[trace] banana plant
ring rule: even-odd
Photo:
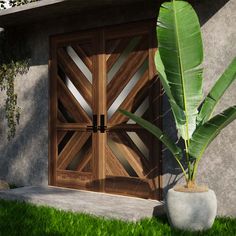
[[[155,55],[155,63],[159,76],[161,82],[169,101],[174,118],[179,137],[184,140],[185,148],[182,149],[163,132],[156,126],[148,121],[129,112],[124,110],[119,111],[147,130],[160,140],[170,151],[178,163],[183,172],[188,188],[194,188],[198,166],[204,152],[211,142],[221,131],[225,127],[233,121],[236,117],[236,106],[229,107],[221,113],[213,116],[214,110],[221,97],[236,77],[236,56],[222,75],[217,81],[203,101],[203,91],[202,87],[203,77],[203,69],[201,65],[203,61],[203,46],[199,21],[197,15],[191,5],[184,1],[174,1],[162,3],[157,22],[157,30],[158,50]],[[183,163],[187,166],[185,169]]]

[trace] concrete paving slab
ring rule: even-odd
[[[0,191],[0,199],[22,201],[32,203],[37,205],[41,205],[53,207],[63,210],[91,214],[97,216],[101,216],[107,218],[111,218],[123,220],[128,221],[135,221],[139,220],[143,218],[148,218],[164,214],[164,207],[163,203],[155,200],[145,199],[115,195],[110,194],[93,192],[80,190],[76,190],[49,186],[48,187],[36,186],[30,186],[8,190]]]

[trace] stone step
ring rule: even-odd
[[[15,200],[27,202],[39,205],[47,206],[52,207],[63,210],[84,213],[90,214],[103,217],[108,218],[118,219],[128,221],[137,221],[144,218],[149,218],[160,215],[164,214],[164,207],[163,203],[155,200],[137,198],[110,194],[86,191],[55,187],[49,186],[45,187],[41,186],[28,186],[26,187],[19,188],[8,190],[0,191],[0,199],[11,200]]]

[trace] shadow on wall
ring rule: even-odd
[[[4,144],[0,150],[0,168],[1,178],[5,179],[9,182],[20,186],[23,185],[47,183],[47,161],[48,131],[47,123],[48,115],[48,95],[47,79],[45,76],[41,76],[35,84],[31,92],[27,89],[22,96],[22,100],[26,105],[20,105],[24,110],[22,112],[22,116],[20,121],[23,125],[18,126],[16,136],[8,143],[5,138]],[[0,136],[3,136],[6,128],[4,126],[4,133],[2,130]],[[34,78],[28,78],[29,80]],[[46,147],[43,150],[42,147]]]
[[[200,21],[200,24],[203,25],[216,13],[228,2],[231,0],[190,0],[195,10],[196,11]]]

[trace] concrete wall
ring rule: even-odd
[[[40,23],[29,26],[25,25],[17,29],[16,33],[25,35],[27,39],[25,46],[30,49],[31,55],[31,66],[28,74],[17,80],[16,88],[19,98],[19,104],[22,109],[22,113],[20,124],[17,129],[16,137],[8,143],[6,139],[6,129],[2,111],[0,114],[0,135],[1,139],[0,146],[0,179],[5,179],[9,182],[19,185],[25,185],[40,184],[47,185],[48,178],[48,79],[49,35],[75,31],[86,28],[98,27],[104,25],[117,24],[128,21],[134,21],[148,17],[152,18],[156,13],[151,9],[144,10],[144,5],[136,5],[131,12],[124,8],[116,8],[115,13],[111,8],[96,10],[90,10],[84,14],[67,18],[58,19],[54,21]],[[201,21],[205,53],[204,92],[207,93],[214,82],[236,54],[236,29],[235,25],[236,19],[236,4],[235,0],[216,0],[202,1],[200,0],[193,4],[198,13]],[[236,144],[236,122],[234,122],[221,133],[218,137],[210,146],[204,156],[199,168],[198,182],[208,184],[216,193],[218,200],[218,214],[223,215],[232,215],[236,216],[236,188],[235,184],[236,180],[235,174],[236,158],[234,147]],[[181,175],[177,167],[175,162],[165,150],[163,152],[163,178],[165,191],[180,179],[181,182]],[[236,83],[234,83],[225,95],[218,107],[217,111],[222,110],[226,106],[236,104]],[[172,125],[170,113],[167,113],[163,123],[164,129],[174,137],[175,135],[175,129]],[[164,99],[164,108],[168,111],[168,104]],[[3,100],[2,95],[0,99],[0,104],[2,104]],[[12,34],[13,38],[18,36]]]
[[[211,145],[205,154],[203,160],[200,164],[199,181],[207,183],[216,193],[219,207],[218,214],[227,214],[236,216],[236,168],[236,153],[235,149],[236,145],[236,120],[221,133]],[[203,40],[204,41],[205,57],[204,67],[206,68],[204,75],[206,82],[204,86],[204,92],[207,93],[217,79],[222,73],[236,55],[236,0],[231,0],[224,5],[219,11],[202,26]],[[236,80],[228,90],[217,107],[216,112],[220,112],[228,107],[236,104]]]

